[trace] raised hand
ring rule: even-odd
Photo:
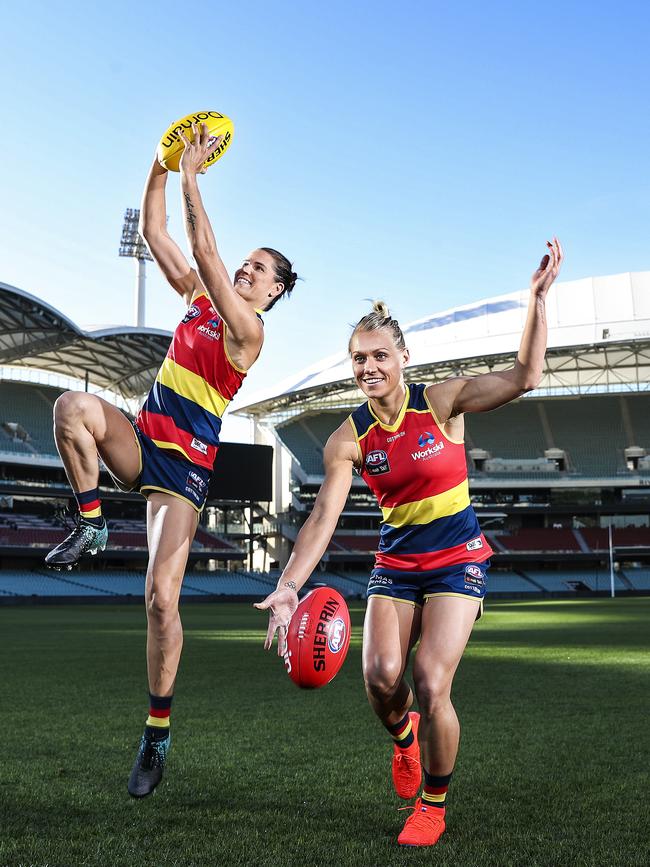
[[[563,251],[559,240],[554,236],[552,241],[547,241],[548,252],[542,259],[539,267],[532,276],[531,281],[531,292],[538,297],[544,298],[558,275],[563,258]]]
[[[181,172],[196,174],[206,172],[205,162],[217,149],[223,140],[223,136],[212,138],[205,123],[198,125],[192,124],[193,141],[189,141],[183,129],[178,132],[184,144],[184,149],[180,159],[179,168]]]

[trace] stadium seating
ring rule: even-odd
[[[562,552],[579,552],[581,548],[572,529],[532,528],[530,529],[522,529],[514,534],[499,534],[498,539],[500,544],[505,550],[513,552],[541,552],[545,551]]]
[[[495,569],[489,569],[487,580],[488,593],[530,593],[539,592],[539,588],[525,577],[514,572],[510,571]]]
[[[327,571],[318,571],[313,573],[310,578],[307,585],[308,588],[321,584],[329,586],[337,590],[346,598],[353,598],[365,595],[368,581],[368,575],[366,574],[361,581],[347,574],[337,573],[329,570]]]
[[[6,451],[28,455],[41,455],[56,456],[57,452],[54,440],[52,426],[53,404],[62,391],[58,389],[26,383],[3,382],[0,391],[0,451]],[[18,434],[12,436],[10,425],[20,425]]]
[[[548,592],[563,592],[576,589],[576,585],[580,584],[592,591],[605,591],[609,589],[610,585],[609,571],[602,568],[580,569],[545,570],[523,568],[522,572],[544,590]],[[624,591],[628,589],[619,576],[615,574],[615,590]]]
[[[635,568],[629,567],[624,570],[623,574],[628,580],[634,590],[645,591],[650,591],[650,568]]]

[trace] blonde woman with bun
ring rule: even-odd
[[[447,792],[458,752],[460,725],[450,697],[453,679],[475,621],[481,616],[491,549],[480,529],[469,496],[464,440],[464,413],[491,411],[536,388],[542,376],[547,337],[545,298],[560,269],[563,255],[559,241],[554,237],[531,281],[528,312],[515,364],[509,370],[435,383],[404,383],[409,354],[399,325],[383,302],[374,302],[372,311],[358,322],[348,343],[354,377],[366,399],[330,437],[324,450],[325,478],[311,514],[298,535],[295,547],[276,589],[257,608],[271,610],[265,649],[269,649],[277,630],[279,655],[285,653],[287,628],[298,603],[298,592],[322,558],[347,500],[354,470],[361,475],[377,498],[382,514],[379,544],[369,582],[363,642],[363,674],[369,703],[393,741],[392,778],[397,795],[407,800],[419,795],[397,842],[406,846],[432,846],[444,832]],[[404,677],[410,651],[419,639],[412,671],[413,688]]]

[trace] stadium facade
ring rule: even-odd
[[[543,379],[538,390],[499,410],[466,418],[466,444],[472,499],[494,550],[491,591],[525,596],[532,593],[607,592],[612,578],[617,592],[650,592],[650,271],[558,283],[548,299],[549,345]],[[87,388],[134,412],[152,382],[172,335],[158,330],[127,328],[86,331],[33,295],[0,283],[0,598],[90,595],[105,599],[142,595],[146,546],[141,498],[116,492],[102,476],[112,543],[101,563],[67,578],[54,578],[42,569],[43,553],[62,536],[60,512],[71,496],[51,433],[52,406],[63,386]],[[273,453],[273,493],[249,486],[241,473],[228,476],[229,460],[216,475],[218,485],[192,551],[183,594],[205,600],[221,595],[264,596],[287,560],[300,527],[309,514],[323,477],[322,449],[329,435],[363,399],[353,380],[347,353],[339,353],[250,398],[238,411],[254,421],[256,458],[230,461],[240,468],[250,464],[252,479]],[[527,290],[453,308],[415,321],[404,329],[411,356],[406,380],[434,382],[453,376],[504,370],[513,364],[526,314]],[[363,481],[355,478],[344,513],[313,582],[323,580],[349,594],[361,596],[374,553],[380,514]]]

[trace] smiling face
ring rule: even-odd
[[[284,288],[283,284],[277,281],[273,257],[264,250],[253,250],[234,274],[234,287],[238,294],[257,309],[264,309],[273,298],[282,292]]]
[[[350,342],[350,350],[354,376],[358,386],[368,398],[381,399],[388,397],[397,388],[401,387],[403,370],[409,359],[408,349],[399,350],[395,345],[392,332],[389,328],[380,328],[369,331],[358,330],[353,335]]]

